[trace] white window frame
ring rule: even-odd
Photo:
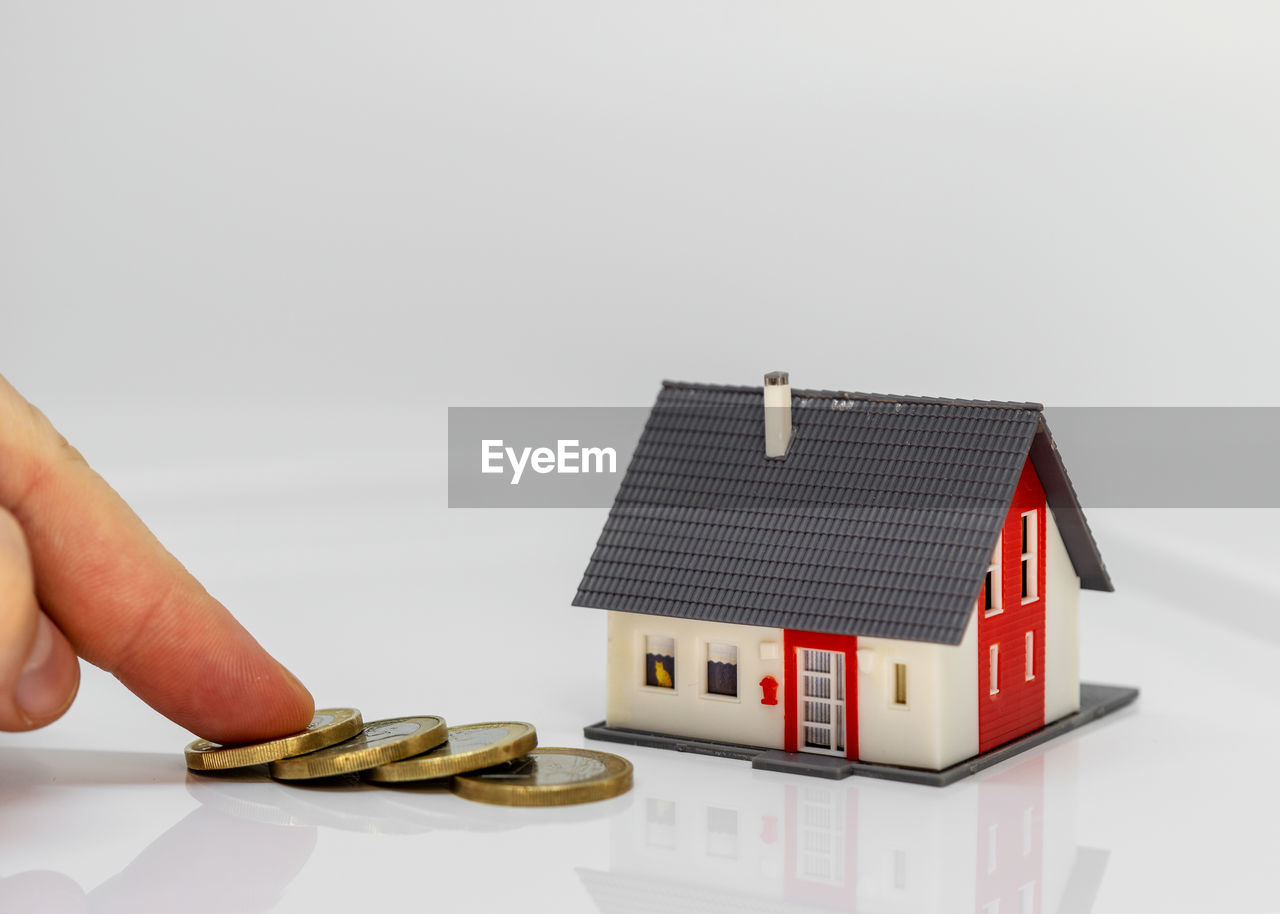
[[[1018,914],[1034,914],[1035,883],[1032,881],[1019,887],[1017,895],[1018,899]]]
[[[708,857],[723,859],[739,859],[741,851],[741,841],[740,836],[742,816],[738,810],[731,807],[707,806],[705,812],[706,830],[706,852]],[[711,820],[714,813],[723,813],[732,815],[733,828],[732,832],[714,832],[711,827]],[[718,834],[725,847],[718,846],[715,839]]]
[[[1020,599],[1024,605],[1034,602],[1039,599],[1038,582],[1038,510],[1033,510],[1022,513],[1020,523],[1020,539],[1021,537],[1021,523],[1026,525],[1026,550],[1021,552],[1020,563],[1020,574],[1026,569],[1025,577],[1027,594]],[[1020,592],[1022,587],[1020,580]]]
[[[646,800],[645,821],[645,842],[648,847],[674,851],[678,848],[678,808],[674,801],[650,797]],[[671,822],[667,823],[656,821],[655,812],[664,813],[669,811]]]
[[[908,665],[901,659],[893,658],[886,665],[888,679],[887,692],[888,704],[891,709],[903,711],[910,710],[908,674]],[[897,700],[897,670],[900,666],[903,671],[904,701],[900,703]]]
[[[989,648],[989,695],[995,695],[999,694],[999,644],[992,644]]]
[[[1035,679],[1034,650],[1034,631],[1028,631],[1025,635],[1025,677],[1026,681],[1031,681]]]
[[[735,642],[717,639],[713,640],[701,640],[701,652],[702,657],[700,697],[715,701],[735,703],[740,703],[742,699],[741,662],[742,653],[740,645]],[[737,695],[726,695],[709,691],[708,665],[711,661],[710,651],[713,644],[733,648],[735,659],[734,663],[737,689]]]
[[[676,695],[679,691],[677,674],[671,670],[672,687],[652,686],[647,683],[647,654],[650,653],[649,646],[649,639],[669,639],[671,643],[671,654],[673,663],[678,671],[680,667],[678,640],[675,636],[658,634],[642,633],[640,651],[641,665],[640,688],[646,692]]]
[[[997,540],[987,571],[987,576],[994,583],[994,588],[984,588],[985,598],[983,609],[987,618],[1003,613],[1002,586],[1002,545],[1003,537],[1002,532]],[[991,604],[989,609],[984,606],[988,600]]]

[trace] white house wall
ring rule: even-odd
[[[863,637],[858,638],[859,661],[857,681],[859,758],[865,761],[935,769],[940,769],[978,754],[977,624],[974,611],[960,645],[952,646]],[[907,704],[905,708],[894,703],[894,663],[907,664]]]
[[[1079,710],[1078,615],[1079,580],[1064,545],[1054,517],[1050,510],[1046,526],[1045,563],[1045,722],[1051,722]]]
[[[608,725],[771,748],[784,748],[783,631],[779,629],[689,620],[660,616],[609,611],[609,628],[606,719]],[[730,643],[738,647],[738,698],[706,694],[706,655],[708,642]],[[674,689],[645,686],[646,636],[672,637],[676,643]],[[761,705],[760,679],[771,674],[778,682],[777,705]]]
[[[1076,836],[1077,810],[1079,806],[1077,794],[1078,740],[1058,741],[1052,751],[1041,755],[1044,773],[1043,823],[1041,833],[1043,856],[1041,910],[1047,912],[1063,911],[1067,906],[1066,897],[1077,855]]]

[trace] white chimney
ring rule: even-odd
[[[788,373],[784,371],[771,371],[764,376],[765,452],[767,458],[781,458],[785,457],[792,434],[791,409],[791,392]]]

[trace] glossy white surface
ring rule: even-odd
[[[150,711],[104,674],[87,667],[81,699],[64,720],[38,734],[0,735],[1,900],[3,911],[329,910],[432,898],[470,904],[555,905],[563,911],[647,910],[654,896],[695,909],[728,900],[751,911],[833,904],[863,910],[979,911],[991,899],[1016,912],[1019,891],[1035,891],[1035,911],[1256,910],[1275,904],[1270,862],[1280,748],[1274,723],[1279,634],[1272,613],[1278,589],[1264,572],[1276,543],[1271,512],[1093,512],[1093,524],[1120,589],[1114,595],[1083,594],[1082,669],[1087,680],[1141,685],[1138,706],[946,790],[861,780],[825,782],[751,770],[744,763],[622,747],[636,765],[636,789],[620,799],[549,812],[487,807],[435,792],[298,788],[262,781],[188,776],[179,753],[188,736]],[[604,511],[450,511],[442,505],[443,467],[412,413],[329,410],[189,416],[156,414],[115,421],[114,454],[98,418],[68,412],[63,418],[100,452],[104,469],[178,554],[329,704],[354,703],[371,717],[436,712],[457,723],[499,718],[533,720],[545,745],[582,745],[580,726],[603,716],[605,614],[567,605]],[[322,449],[335,422],[354,434]],[[267,430],[277,420],[290,426],[288,445]]]

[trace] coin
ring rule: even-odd
[[[542,748],[532,750],[525,756],[486,770],[457,775],[453,778],[452,789],[458,795],[467,799],[508,806],[559,806],[596,801],[623,794],[632,787],[633,768],[630,762],[616,755],[584,749]]]
[[[438,716],[414,716],[381,720],[365,726],[359,734],[346,741],[315,752],[271,762],[270,773],[273,777],[285,780],[308,779],[353,773],[423,752],[441,744],[447,737],[447,726],[444,719]]]
[[[352,708],[331,708],[317,711],[312,720],[304,730],[291,735],[258,743],[225,745],[202,739],[195,740],[184,748],[187,767],[198,771],[225,770],[272,762],[287,757],[316,751],[346,740],[360,732],[363,722],[359,711]]]
[[[486,768],[523,755],[537,745],[536,730],[532,724],[521,722],[493,722],[449,727],[447,742],[423,755],[379,766],[366,773],[367,778],[377,782],[390,783],[440,778],[464,772]]]

